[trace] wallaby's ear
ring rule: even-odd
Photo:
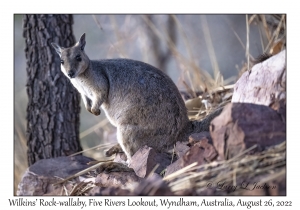
[[[85,32],[81,37],[79,41],[79,45],[82,51],[83,51],[86,43],[85,38]]]
[[[52,42],[51,44],[55,50],[59,55],[60,57],[61,55],[61,47],[55,43]]]

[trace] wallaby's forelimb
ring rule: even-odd
[[[91,113],[92,113],[91,108],[92,104],[91,106],[92,103],[91,100],[84,95],[82,95],[82,98],[85,106],[87,110]]]
[[[101,98],[96,97],[93,99],[93,103],[91,108],[91,112],[95,115],[97,116],[100,115],[101,112],[100,107],[102,105],[103,101]]]

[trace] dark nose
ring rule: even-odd
[[[73,78],[75,74],[74,71],[70,70],[72,71],[69,71],[68,76],[71,78]]]

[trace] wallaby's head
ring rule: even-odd
[[[70,78],[74,78],[81,74],[82,73],[88,68],[89,64],[89,59],[86,54],[85,55],[84,48],[86,43],[85,38],[85,34],[83,34],[80,39],[73,47],[67,48],[60,47],[60,46],[54,43],[51,43],[55,50],[59,55],[61,59],[61,69],[64,74],[68,77]]]

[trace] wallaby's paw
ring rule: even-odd
[[[106,151],[105,155],[107,156],[105,157],[109,157],[117,153],[123,153],[123,151],[120,145],[121,144],[117,144],[112,147],[107,151]]]
[[[91,111],[91,113],[97,116],[100,115],[101,112],[100,109],[92,108]]]
[[[92,113],[91,108],[92,107],[86,107],[87,111],[90,111],[88,112]]]
[[[134,170],[125,165],[121,163],[113,162],[105,162],[107,163],[103,163],[97,170],[98,173],[102,173],[102,172],[106,173],[115,172],[134,172]]]

